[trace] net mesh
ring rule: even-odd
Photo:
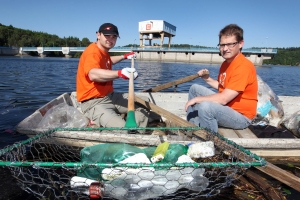
[[[265,160],[218,134],[197,127],[149,128],[96,128],[74,129],[53,129],[37,134],[32,134],[30,138],[0,150],[0,166],[9,168],[21,188],[39,198],[60,199],[89,199],[94,191],[92,186],[96,185],[103,199],[184,199],[193,199],[199,197],[209,197],[219,194],[222,189],[229,186],[251,166],[262,166],[266,164]],[[142,162],[138,159],[127,163],[98,160],[83,161],[83,148],[101,144],[111,145],[121,143],[125,143],[139,149],[144,152],[148,149],[167,141],[170,145],[177,144],[190,147],[194,144],[211,141],[214,145],[214,156],[201,156],[185,162],[174,161],[150,163]],[[207,132],[207,139],[200,138],[195,133],[201,131]],[[83,175],[92,170],[96,177]],[[154,132],[158,132],[157,136]]]

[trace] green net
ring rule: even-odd
[[[142,129],[150,132],[159,131],[167,133],[166,135],[139,134],[139,128],[113,128],[53,129],[38,134],[34,133],[26,140],[19,142],[0,150],[0,166],[9,168],[21,188],[39,198],[60,199],[89,199],[95,190],[90,190],[97,182],[99,191],[103,199],[187,199],[194,199],[200,197],[209,197],[219,194],[223,189],[229,186],[251,166],[262,166],[266,164],[265,160],[218,134],[196,127],[149,128]],[[165,142],[169,143],[168,148],[162,159],[152,163],[151,159],[158,145]],[[196,131],[207,131],[207,136],[205,140],[197,136]]]

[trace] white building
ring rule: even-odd
[[[146,20],[148,21],[143,21],[139,22],[140,43],[140,46],[145,46],[156,47],[154,46],[161,47],[164,43],[164,37],[168,37],[169,39],[168,46],[170,47],[172,36],[173,38],[176,34],[176,26],[162,20]],[[159,43],[152,43],[152,40],[159,40]],[[148,40],[149,41],[148,45],[144,43]]]

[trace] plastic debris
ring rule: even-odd
[[[290,116],[289,117],[285,117],[279,122],[280,123],[278,124],[283,126],[292,132],[296,137],[300,137],[300,110],[295,112]]]
[[[195,163],[195,161],[191,159],[191,157],[187,155],[183,155],[179,157],[176,163],[176,164],[183,163]]]
[[[131,199],[131,200],[155,198],[164,195],[168,195],[173,193],[182,188],[191,189],[189,190],[200,192],[206,189],[209,184],[209,180],[203,176],[205,169],[201,168],[193,168],[190,167],[182,169],[160,170],[154,171],[140,170],[140,172],[136,174],[127,174],[125,173],[110,181],[99,183],[97,188],[94,187],[93,183],[98,182],[94,180],[76,176],[71,178],[70,185],[72,189],[91,196],[92,195],[98,194],[99,198],[102,197],[112,197],[118,199]],[[91,192],[90,186],[93,186],[93,194],[89,193]],[[95,192],[95,189],[99,190]]]
[[[89,123],[89,119],[80,112],[80,111],[73,107],[65,103],[62,103],[55,106],[54,106],[48,110],[43,118],[38,125],[38,128],[44,129],[55,128],[81,128],[86,127]]]
[[[187,155],[192,158],[204,158],[208,157],[213,156],[215,155],[215,151],[214,144],[212,141],[208,141],[206,142],[200,142],[194,143],[190,145],[189,146],[188,150]]]
[[[137,174],[141,169],[142,168],[128,168],[120,167],[116,167],[114,168],[105,168],[102,172],[102,178],[105,180],[112,180],[125,173],[128,174]],[[121,161],[120,163],[138,163],[149,164],[151,163],[147,156],[143,153],[138,153]],[[142,169],[146,170],[155,170],[152,168],[145,168],[145,167]]]
[[[152,157],[151,156],[151,161],[154,163],[160,161],[164,159],[165,155],[166,154],[169,147],[169,143],[168,142],[164,142],[160,144],[159,144],[156,149]]]
[[[258,84],[258,98],[257,111],[257,115],[255,119],[253,120],[253,124],[260,125],[266,125],[270,124],[271,125],[276,126],[279,120],[284,116],[284,112],[281,101],[280,101],[278,97],[269,86],[266,82],[263,81],[261,77],[257,74]]]

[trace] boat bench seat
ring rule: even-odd
[[[244,129],[240,129],[236,130],[227,128],[219,128],[218,131],[218,133],[227,138],[257,138],[257,136],[248,128]]]

